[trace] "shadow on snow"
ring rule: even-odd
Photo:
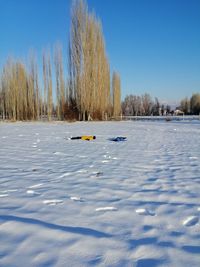
[[[49,223],[37,219],[21,217],[9,215],[0,215],[0,220],[7,221],[13,221],[28,224],[36,225],[40,226],[54,230],[62,231],[76,234],[90,236],[98,238],[107,238],[112,237],[112,235],[96,230],[89,228],[83,227],[79,227],[65,226]]]

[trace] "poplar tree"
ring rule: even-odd
[[[121,113],[121,90],[120,77],[118,73],[114,72],[112,78],[112,83],[113,99],[113,115],[115,118],[119,116]]]
[[[50,52],[49,51],[47,52],[43,52],[43,72],[44,90],[44,113],[45,117],[47,114],[47,119],[50,120],[51,120],[53,108],[52,90],[52,72],[50,56]]]
[[[48,120],[51,120],[53,108],[52,90],[52,71],[51,66],[50,53],[48,54],[47,69],[47,76],[48,92],[48,110],[47,108],[48,114]]]
[[[47,114],[47,90],[48,86],[47,81],[47,63],[46,54],[44,50],[43,53],[43,114],[45,118]]]
[[[56,90],[57,102],[57,106],[56,110],[57,112],[57,116],[59,120],[62,119],[63,121],[64,117],[65,107],[66,99],[65,86],[63,69],[62,48],[61,44],[57,43],[55,47],[54,56],[55,71],[56,81]]]
[[[69,60],[70,92],[71,98],[74,97],[79,113],[79,118],[84,120],[91,116],[95,118],[104,118],[110,107],[110,70],[108,61],[105,50],[105,44],[102,31],[102,27],[100,22],[93,13],[89,13],[86,3],[82,0],[75,1],[72,10],[69,50]]]

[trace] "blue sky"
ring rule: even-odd
[[[194,92],[200,92],[200,0],[88,0],[89,9],[94,10],[101,19],[106,42],[106,47],[111,67],[111,70],[116,70],[121,74],[122,88],[122,97],[130,93],[139,95],[148,92],[154,97],[171,102],[190,95]],[[65,50],[65,61],[67,64],[67,50],[70,22],[70,12],[71,0],[0,0],[0,68],[8,56],[12,55],[17,58],[26,59],[31,48],[36,49],[39,59],[43,49],[48,46],[53,47],[57,40],[62,42]]]

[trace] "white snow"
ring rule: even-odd
[[[44,184],[42,183],[38,183],[40,184],[36,184],[28,187],[30,188],[34,189],[32,188],[38,188],[42,186]]]
[[[74,201],[84,201],[79,197],[74,196],[73,198],[73,196],[69,198]]]
[[[46,123],[26,122],[10,123],[0,123],[0,267],[22,267],[26,266],[35,267],[54,266],[59,267],[110,266],[115,267],[168,266],[173,267],[199,266],[200,260],[200,138],[200,122],[128,122],[87,122],[66,123],[58,122]],[[74,140],[68,140],[69,136],[94,135],[98,138],[92,141]],[[127,136],[127,142],[112,142],[107,139],[118,136]]]
[[[27,190],[26,193],[29,194],[34,195],[38,195],[41,194],[33,190]]]

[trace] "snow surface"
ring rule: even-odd
[[[49,123],[0,123],[0,267],[55,266],[67,266],[71,267],[88,266],[135,266],[139,267],[146,266],[200,266],[200,123],[170,122],[131,122]],[[67,140],[68,136],[87,135],[96,135],[98,139],[91,141],[73,140]],[[112,142],[107,139],[118,136],[127,136],[127,142]]]

